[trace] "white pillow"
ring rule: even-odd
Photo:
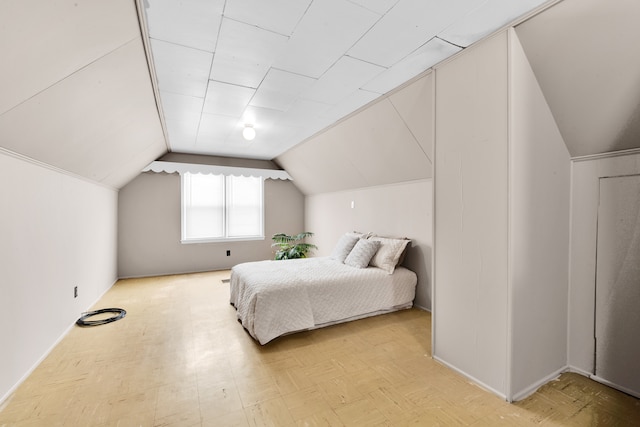
[[[350,236],[355,236],[362,239],[366,239],[372,235],[374,234],[370,232],[366,233],[364,233],[356,231],[351,231],[353,232],[347,232],[346,234]]]
[[[354,235],[344,234],[346,235],[341,236],[329,257],[342,263],[343,263],[360,238]]]
[[[382,269],[391,274],[393,273],[410,241],[409,239],[398,239],[375,236],[369,238],[370,241],[376,241],[380,242],[380,247],[370,261],[371,265]]]
[[[368,267],[370,261],[378,249],[381,242],[363,239],[357,241],[354,247],[346,258],[344,263],[353,267],[360,268],[364,268]]]

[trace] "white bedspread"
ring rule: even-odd
[[[392,275],[378,268],[357,269],[326,257],[276,261],[262,261],[239,264],[232,268],[230,284],[230,302],[236,307],[238,318],[251,335],[262,344],[284,334],[374,314],[411,307],[414,298],[417,278],[414,272],[399,266]]]

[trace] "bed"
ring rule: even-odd
[[[230,282],[230,302],[236,308],[238,320],[254,339],[263,345],[280,336],[412,307],[417,279],[416,274],[407,268],[398,265],[408,243],[405,238],[401,249],[396,246],[381,244],[381,237],[352,235],[346,234],[340,241],[330,256],[276,261],[270,260],[238,264],[232,268]],[[355,261],[357,249],[367,245],[370,253]],[[388,262],[383,264],[385,255]],[[365,241],[375,243],[359,243]],[[374,255],[378,255],[377,262]]]

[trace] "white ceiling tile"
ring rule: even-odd
[[[255,92],[255,89],[213,81],[209,81],[208,87],[204,103],[203,113],[231,116],[239,119]]]
[[[146,6],[145,10],[147,17],[150,37],[172,43],[212,52],[215,50],[217,36],[224,5],[224,0],[147,0],[143,2]]]
[[[171,150],[177,151],[270,159],[354,112],[460,50],[455,44],[470,43],[490,25],[510,19],[521,11],[538,5],[542,0],[320,0],[226,0],[222,11],[222,0],[147,0],[150,5],[148,19],[151,30],[151,44]],[[256,141],[243,141],[241,134],[244,123],[251,123],[257,131]],[[500,17],[485,21],[485,15],[495,12]],[[449,43],[440,38],[449,37],[453,42]]]
[[[275,125],[271,124],[256,126],[256,138],[252,141],[246,141],[242,136],[243,122],[239,122],[227,124],[216,120],[205,126],[223,127],[230,130],[226,136],[221,133],[217,134],[207,129],[203,129],[195,147],[199,150],[209,150],[220,155],[224,155],[236,157],[258,158],[271,159],[281,152],[298,142],[294,137],[300,128],[288,126],[280,124]]]
[[[469,12],[478,1],[472,0],[399,0],[397,4],[365,35],[358,42],[355,46],[348,51],[349,55],[369,62],[387,67],[391,66],[421,46],[453,23],[456,18]]]
[[[280,56],[289,38],[270,31],[264,30],[252,25],[245,24],[240,22],[225,18],[222,23],[219,40],[215,54],[210,77],[215,80],[255,88],[260,84],[276,57]]]
[[[238,125],[227,137],[222,147],[232,147],[237,149],[243,146],[245,150],[249,149],[250,145],[256,141],[264,141],[264,132],[257,132],[254,140],[250,141],[246,140],[242,135],[243,127]]]
[[[224,144],[216,147],[223,153],[230,153],[236,156],[252,158],[271,159],[274,157],[273,153],[274,147],[279,147],[285,140],[290,139],[296,130],[285,126],[262,126],[256,128],[256,136],[254,140],[250,141],[245,140],[242,136],[242,125],[239,125],[227,138]]]
[[[161,91],[160,94],[164,114],[165,118],[183,120],[193,116],[199,117],[202,112],[204,98],[183,95],[174,93]]]
[[[460,51],[462,49],[437,38],[434,38],[399,62],[363,86],[363,89],[383,94],[388,92],[421,73],[448,57]]]
[[[334,63],[379,19],[380,15],[363,8],[346,0],[325,0],[313,2],[293,34],[287,46],[287,50],[273,65],[278,68],[302,75],[318,78]]]
[[[1,54],[0,77],[0,114],[5,112],[113,51],[124,44],[139,36],[140,32],[133,2],[129,0],[121,0],[90,2],[82,2],[80,8],[77,0],[61,0],[53,2],[46,1],[37,3],[21,0],[1,0],[0,5],[0,50]]]
[[[487,0],[478,7],[466,15],[457,20],[443,31],[438,34],[439,37],[460,46],[466,47],[486,36],[498,29],[508,24],[525,13],[546,2],[546,0],[522,0],[515,2],[511,0]]]
[[[270,127],[270,129],[265,130],[265,138],[274,141],[288,141],[299,131],[299,127],[293,126],[281,125]]]
[[[251,144],[249,148],[253,148],[260,145],[263,149],[269,147],[275,141],[283,140],[291,137],[297,129],[284,126],[273,126],[256,128],[256,135],[254,140],[247,142],[242,135],[242,127],[240,126],[227,137],[226,144],[229,145],[234,145],[238,147],[244,144]]]
[[[257,90],[249,105],[266,108],[283,111],[287,111],[300,96],[303,93],[315,82],[315,79],[271,68],[264,80]]]
[[[168,92],[160,92],[160,98],[162,101],[162,110],[164,114],[171,149],[175,151],[186,147],[190,147],[194,145],[196,141],[204,99]]]
[[[171,92],[186,95],[204,98],[206,91],[210,68],[213,54],[199,50],[173,44],[153,39],[151,39],[152,50],[159,87],[161,91]]]
[[[272,0],[268,1],[260,0],[228,0],[224,12],[226,17],[249,24],[284,35],[289,36],[293,31],[310,4],[312,0]]]
[[[241,122],[244,123],[252,124],[257,131],[262,129],[271,127],[285,117],[286,113],[282,111],[259,107],[252,106],[248,106],[244,113],[243,113]]]
[[[336,104],[356,90],[360,88],[381,72],[385,71],[385,68],[350,57],[343,56],[303,95],[303,98],[328,104]]]
[[[186,147],[192,147],[196,142],[198,131],[198,126],[200,119],[200,114],[195,119],[189,120],[172,119],[167,121],[166,126],[169,140],[172,151],[179,151]]]
[[[349,0],[354,3],[380,14],[384,14],[388,12],[399,0]]]
[[[292,106],[289,111],[286,112],[278,123],[280,125],[285,126],[296,127],[298,128],[311,122],[328,110],[333,107],[332,105],[304,99],[298,99]]]
[[[215,156],[228,157],[244,158],[259,159],[268,159],[263,157],[254,157],[250,154],[250,150],[251,144],[249,141],[242,141],[235,143],[226,143],[222,145],[217,145],[210,147],[203,145],[198,145],[196,153],[204,151],[208,151],[215,152]]]
[[[167,92],[160,92],[164,116],[170,145],[172,150],[176,150],[186,146],[191,147],[195,143],[203,106],[204,99]]]
[[[241,128],[238,118],[235,118],[227,116],[210,114],[203,113],[200,122],[196,143],[198,145],[211,145],[222,144],[231,133],[235,130]]]
[[[275,138],[272,143],[266,144],[255,142],[248,148],[246,157],[260,159],[270,160],[276,157],[281,153],[282,153],[295,144],[288,142],[282,142],[283,140],[279,138]]]

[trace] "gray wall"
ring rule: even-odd
[[[295,233],[303,231],[304,211],[304,197],[291,181],[273,180],[269,179],[265,180],[265,240],[233,242],[186,244],[181,243],[181,210],[180,176],[176,174],[154,173],[142,173],[126,186],[120,190],[118,210],[118,276],[123,277],[135,277],[227,269],[238,263],[273,258],[270,236],[278,232]],[[226,250],[231,250],[231,256],[226,256]]]

